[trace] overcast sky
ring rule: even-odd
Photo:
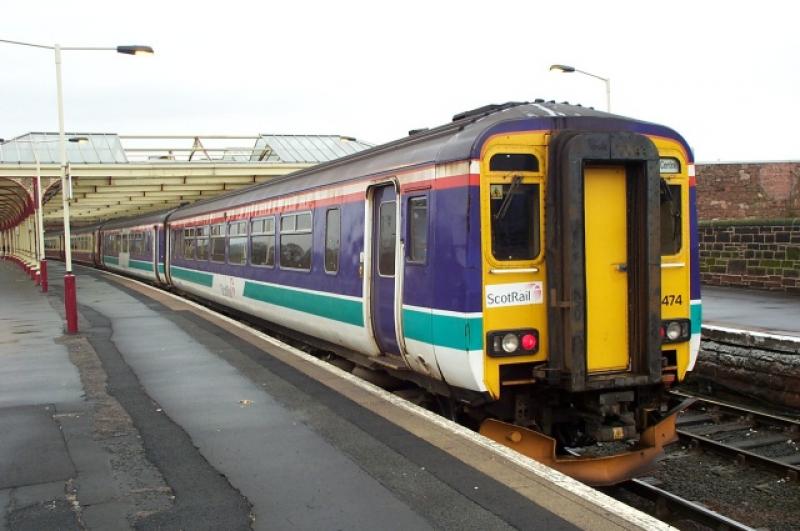
[[[800,156],[798,97],[800,93],[800,9],[793,2],[764,0],[758,2],[526,1],[439,2],[435,0],[398,2],[304,1],[294,0],[201,2],[165,0],[132,2],[31,0],[27,2],[4,2],[0,16],[0,39],[69,46],[152,45],[157,55],[141,58],[106,52],[63,52],[66,130],[128,134],[243,134],[274,133],[343,134],[379,144],[405,135],[409,129],[442,124],[458,112],[490,103],[545,98],[605,108],[605,88],[601,81],[580,75],[548,72],[550,63],[568,64],[612,79],[613,112],[671,126],[687,138],[699,161],[798,160]],[[52,51],[0,44],[0,137],[8,138],[31,131],[57,131],[55,72]]]

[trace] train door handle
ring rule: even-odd
[[[620,264],[615,264],[615,269],[620,272],[626,272],[628,271],[628,267],[627,263],[618,263]]]

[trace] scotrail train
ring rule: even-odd
[[[413,381],[451,405],[452,415],[472,420],[486,436],[593,485],[613,484],[647,468],[675,437],[675,414],[666,407],[665,390],[692,370],[699,346],[700,306],[693,158],[685,139],[669,128],[581,107],[539,101],[493,105],[456,115],[451,123],[257,186],[170,211],[73,230],[74,259],[135,276],[256,316],[359,365]],[[52,233],[46,241],[51,258],[60,255],[64,239]],[[612,449],[607,455],[598,455],[597,448]]]

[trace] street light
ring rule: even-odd
[[[584,71],[568,65],[552,64],[549,69],[551,71],[559,71],[565,73],[572,73],[577,72],[603,81],[606,85],[606,95],[607,111],[611,112],[611,83],[610,78],[604,77]]]
[[[35,146],[46,143],[60,142],[60,139],[54,140],[27,140],[15,139],[13,143],[22,143],[31,145],[36,167],[36,182],[35,186],[36,194],[36,207],[37,217],[36,222],[38,226],[37,236],[38,242],[36,253],[40,264],[39,273],[39,282],[42,292],[46,293],[48,289],[47,261],[45,256],[44,241],[43,210],[42,198],[43,190],[41,184],[41,167],[40,160]],[[69,142],[82,144],[88,142],[88,137],[69,137]]]
[[[148,55],[153,53],[153,49],[148,46],[133,45],[110,47],[63,47],[58,44],[52,46],[0,39],[0,43],[4,43],[53,50],[55,55],[57,90],[57,101],[59,128],[60,162],[60,170],[64,224],[65,260],[64,295],[67,324],[67,333],[76,333],[78,329],[76,290],[75,285],[75,278],[72,272],[70,224],[69,223],[69,194],[72,186],[67,187],[66,170],[67,166],[66,153],[66,144],[64,128],[61,65],[61,51],[115,51],[122,54],[133,55]]]

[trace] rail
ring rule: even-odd
[[[741,464],[749,463],[769,469],[794,480],[800,479],[800,431],[800,420],[730,403],[680,392],[672,391],[676,396],[697,398],[696,402],[684,412],[677,422],[679,437],[693,446],[708,449],[716,453],[732,457]],[[764,450],[782,445],[783,450],[791,450],[780,456],[770,455]],[[752,433],[769,432],[764,436],[751,437]],[[731,440],[716,440],[714,436],[721,437],[730,436]],[[736,433],[744,433],[743,437],[736,438]],[[703,411],[697,412],[697,407],[705,407]]]

